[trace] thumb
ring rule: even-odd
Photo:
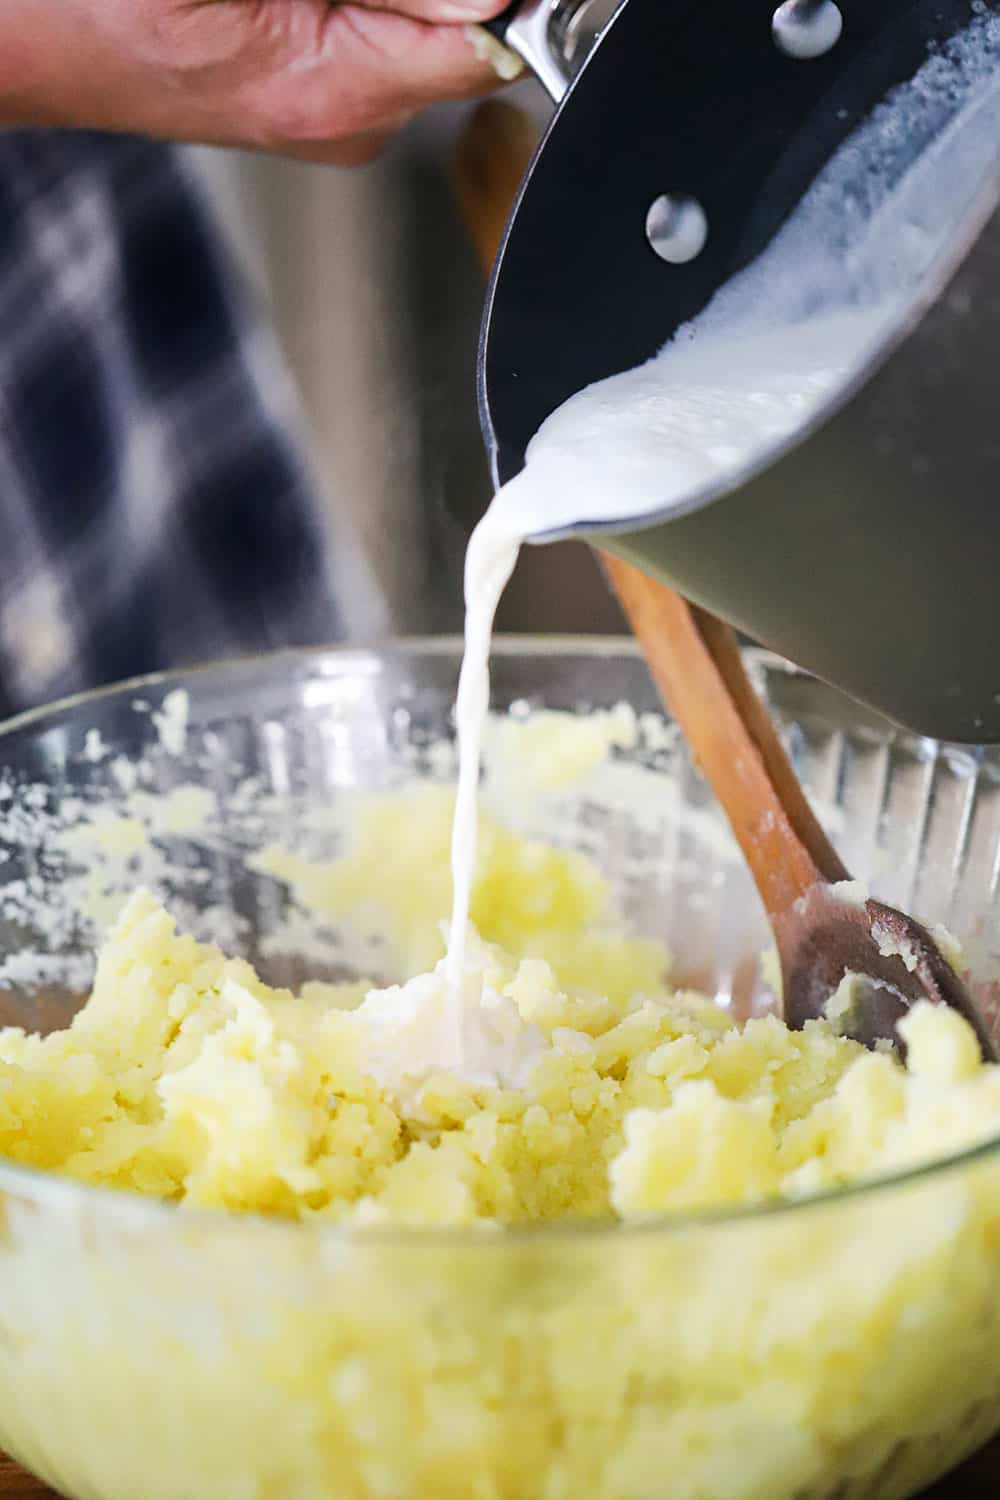
[[[496,76],[502,80],[509,81],[519,76],[524,70],[523,61],[512,51],[504,46],[483,24],[507,8],[507,0],[395,0],[391,9],[416,19],[436,24],[465,24],[467,38],[479,59],[489,65]],[[361,4],[376,8],[382,7],[383,0],[358,0]]]
[[[465,29],[467,38],[479,58],[490,65],[498,79],[509,82],[520,76],[526,70],[523,60],[481,24],[469,24]]]

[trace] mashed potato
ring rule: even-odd
[[[905,1023],[908,1060],[863,1051],[823,1022],[796,1034],[771,1017],[740,1026],[704,997],[669,989],[667,954],[620,931],[598,874],[585,860],[485,826],[466,987],[465,1059],[460,1074],[439,1069],[444,998],[440,959],[450,798],[428,788],[415,800],[372,803],[351,857],[320,868],[269,855],[323,909],[347,914],[374,903],[395,912],[395,949],[424,954],[427,969],[398,987],[309,985],[298,995],[268,988],[247,964],[186,936],[148,893],[133,896],[104,945],[91,998],[68,1029],[45,1037],[0,1033],[0,1152],[15,1161],[127,1192],[116,1198],[6,1188],[0,1242],[0,1441],[68,1493],[167,1500],[199,1492],[239,1500],[810,1500],[908,1494],[993,1431],[1000,1416],[1000,1171],[991,1158],[872,1193],[838,1195],[761,1215],[749,1210],[939,1158],[1000,1132],[1000,1069],[983,1066],[966,1023],[950,1012],[918,1006]],[[605,1220],[606,1229],[536,1234],[520,1225]],[[206,1204],[268,1217],[203,1216]],[[136,1194],[181,1206],[165,1213]]]
[[[981,1066],[974,1036],[959,1016],[919,1006],[905,1023],[909,1063],[864,1051],[821,1023],[793,1033],[772,1016],[739,1027],[704,998],[665,989],[666,954],[608,924],[606,894],[596,870],[581,856],[530,843],[487,823],[474,912],[484,933],[470,948],[465,1000],[465,1054],[460,1071],[444,1069],[445,992],[442,965],[388,990],[310,984],[300,996],[266,987],[247,964],[184,936],[148,893],[132,898],[101,951],[92,997],[68,1029],[43,1039],[14,1031],[0,1032],[0,1152],[12,1159],[96,1183],[189,1203],[297,1217],[444,1224],[614,1215],[624,1219],[793,1196],[917,1163],[987,1138],[1000,1128],[1000,1068]],[[427,921],[429,881],[440,884],[430,901],[444,904],[449,797],[437,790],[402,804],[392,797],[370,808],[355,855],[317,873],[328,904],[377,889],[383,867],[382,898],[405,914],[407,866],[385,857],[401,812],[420,832],[430,865],[405,915],[409,946],[440,951],[438,924]]]

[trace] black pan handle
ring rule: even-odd
[[[511,4],[484,25],[489,34],[519,56],[547,92],[553,102],[559,104],[573,81],[589,58],[606,25],[623,5],[623,0],[512,0]],[[805,0],[805,3],[833,5],[834,0]],[[787,0],[794,5],[803,0]]]
[[[554,103],[559,103],[569,87],[572,74],[559,50],[557,38],[559,16],[562,10],[561,0],[514,0],[499,15],[484,24],[486,31],[518,56],[541,84]],[[568,12],[575,13],[577,6],[568,2]]]

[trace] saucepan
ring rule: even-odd
[[[557,104],[522,186],[492,276],[481,333],[479,383],[481,418],[495,484],[519,472],[531,437],[549,414],[581,387],[646,361],[767,249],[835,166],[835,191],[783,294],[803,300],[837,282],[848,299],[858,226],[871,227],[886,197],[916,165],[932,164],[908,215],[879,251],[878,276],[895,293],[890,317],[872,315],[871,339],[854,366],[795,432],[668,510],[656,494],[629,522],[589,522],[557,534],[582,536],[640,565],[695,602],[914,733],[968,743],[1000,743],[1000,614],[993,605],[1000,557],[1000,427],[994,411],[1000,329],[1000,0],[789,0],[776,11],[772,0],[581,0],[521,0],[494,23],[494,32],[525,59]]]

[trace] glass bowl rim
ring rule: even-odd
[[[224,1235],[245,1233],[311,1236],[332,1247],[438,1247],[442,1249],[516,1247],[565,1241],[585,1244],[623,1241],[783,1219],[916,1186],[925,1181],[941,1180],[1000,1154],[1000,1133],[961,1151],[920,1163],[899,1172],[880,1174],[798,1197],[655,1215],[627,1222],[610,1218],[567,1218],[519,1223],[484,1221],[455,1226],[428,1226],[394,1223],[361,1225],[317,1220],[297,1220],[238,1210],[185,1205],[119,1189],[83,1183],[56,1172],[25,1166],[0,1156],[0,1194],[27,1197],[41,1207],[108,1215],[113,1225],[131,1231],[169,1225]],[[174,689],[220,674],[250,673],[268,666],[334,659],[342,669],[349,660],[432,657],[460,659],[463,644],[460,635],[393,636],[371,644],[345,643],[291,648],[227,658],[138,676],[65,697],[0,721],[0,765],[5,741],[16,734],[41,728],[78,709],[153,688]],[[626,635],[541,635],[502,633],[493,640],[493,656],[617,656],[642,659],[639,644]],[[762,647],[747,646],[743,653],[751,665],[814,681],[818,678]],[[826,690],[839,695],[840,690],[821,683]]]

